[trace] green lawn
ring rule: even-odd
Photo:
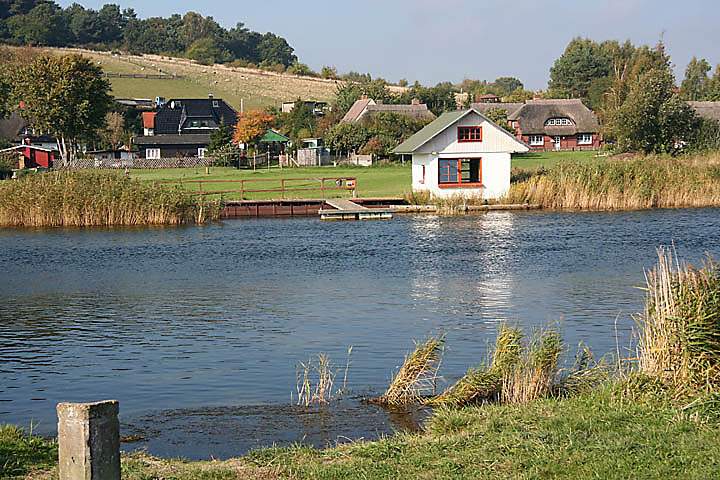
[[[203,180],[202,189],[206,191],[231,190],[240,188],[238,184],[212,183],[218,180],[252,180],[273,179],[275,182],[254,182],[245,184],[247,189],[269,189],[280,188],[280,179],[334,177],[357,177],[357,194],[361,197],[401,197],[411,190],[411,169],[409,163],[404,165],[395,164],[370,167],[321,167],[273,169],[259,168],[255,171],[245,169],[241,170],[225,167],[212,167],[209,176],[203,168],[167,169],[149,170],[132,170],[132,177],[149,181],[190,181]],[[569,161],[590,161],[596,157],[596,152],[544,152],[514,156],[512,164],[513,168],[536,169],[541,166],[549,168],[560,162]],[[322,198],[320,190],[288,192],[284,198]],[[245,193],[244,199],[277,199],[282,196],[278,193]],[[326,197],[350,196],[350,192],[326,191]],[[196,191],[201,187],[197,184],[186,184],[185,188]],[[228,199],[237,199],[240,195],[231,193],[223,196]]]
[[[532,170],[539,168],[539,167],[550,168],[558,163],[574,161],[579,162],[587,162],[598,158],[598,152],[594,151],[562,152],[557,152],[552,151],[548,152],[534,152],[513,156],[512,167],[516,168]]]
[[[410,164],[368,167],[323,167],[270,169],[258,167],[257,171],[224,167],[211,167],[209,176],[203,168],[140,170],[132,170],[132,177],[149,181],[174,181],[203,180],[202,188],[204,191],[235,190],[240,188],[239,184],[213,183],[218,180],[249,180],[245,185],[246,189],[262,190],[280,188],[280,180],[302,178],[313,179],[337,177],[357,177],[357,195],[361,197],[400,197],[410,190],[411,180]],[[322,198],[322,192],[318,189],[305,191],[287,192],[284,198]],[[282,197],[279,192],[245,193],[245,199],[277,199]],[[319,181],[309,181],[287,182],[287,185],[320,187]],[[350,191],[335,191],[325,192],[327,197],[351,196]],[[183,184],[186,189],[196,191],[202,187],[198,184]],[[224,195],[229,199],[239,198],[239,193]],[[325,185],[334,186],[334,181],[328,181]]]

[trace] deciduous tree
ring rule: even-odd
[[[576,38],[570,42],[562,56],[558,58],[550,71],[550,77],[549,88],[552,95],[560,97],[581,98],[587,98],[588,92],[593,80],[607,76],[610,72],[611,61],[596,43],[588,39]]]
[[[675,91],[675,83],[671,72],[667,69],[653,69],[639,77],[634,83],[626,100],[618,112],[614,124],[618,147],[623,151],[641,151],[647,153],[672,153],[681,144],[689,139],[696,123],[696,116],[692,109]]]
[[[685,77],[681,85],[680,90],[681,94],[684,99],[694,101],[703,100],[707,97],[710,80],[707,73],[711,71],[711,66],[707,60],[693,57],[686,68]]]
[[[238,144],[257,145],[258,140],[264,135],[274,120],[273,116],[262,110],[249,110],[240,115],[236,125],[233,137],[233,141]]]
[[[24,106],[22,113],[34,128],[48,133],[58,138],[58,147],[64,162],[68,163],[74,156],[80,140],[93,137],[97,132],[105,127],[105,118],[112,104],[109,82],[103,77],[101,68],[92,63],[89,59],[78,55],[68,56],[41,56],[16,72],[13,81],[13,103],[17,105],[21,102]]]

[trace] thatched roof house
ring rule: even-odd
[[[720,121],[720,102],[716,101],[691,101],[687,103],[694,109],[698,116],[702,117],[702,118]]]
[[[375,113],[393,113],[410,117],[419,120],[433,121],[436,117],[428,108],[426,104],[421,104],[418,100],[414,100],[410,105],[392,104],[380,104],[369,98],[361,98],[355,102],[340,122],[355,122],[359,121],[366,116]]]
[[[600,124],[595,114],[578,99],[551,99],[547,100],[533,100],[529,101],[516,111],[508,116],[508,120],[519,122],[523,134],[544,134],[549,136],[562,135],[575,135],[579,133],[596,133],[600,131]],[[553,123],[553,119],[569,119],[570,122],[561,121]]]

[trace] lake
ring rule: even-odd
[[[322,223],[315,218],[240,220],[204,227],[125,229],[0,230],[0,423],[16,423],[51,435],[55,430],[56,402],[119,399],[124,433],[142,432],[142,446],[157,454],[201,458],[237,455],[252,447],[303,440],[317,445],[348,437],[367,438],[404,427],[408,420],[350,400],[318,413],[288,407],[295,392],[297,364],[325,351],[343,373],[351,345],[347,383],[354,396],[381,392],[414,343],[430,334],[445,333],[447,344],[441,372],[448,382],[487,358],[488,347],[500,322],[512,322],[530,329],[558,322],[569,347],[584,340],[598,356],[631,348],[632,314],[642,309],[643,269],[653,266],[656,246],[674,243],[680,257],[696,263],[707,253],[720,257],[720,209],[698,209],[608,213],[499,212],[458,217],[402,216],[387,222]]]

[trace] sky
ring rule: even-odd
[[[162,16],[193,11],[212,16],[226,28],[241,22],[251,29],[261,32],[271,31],[286,38],[302,62],[317,70],[324,65],[335,66],[341,74],[352,70],[395,81],[402,78],[430,85],[443,81],[458,82],[466,78],[492,80],[500,76],[514,76],[522,80],[530,90],[547,88],[549,69],[571,39],[580,36],[600,41],[610,39],[629,40],[637,44],[656,44],[662,36],[673,61],[679,82],[692,56],[704,57],[713,65],[720,63],[720,30],[717,26],[720,10],[720,0],[544,0],[540,2],[529,0],[365,0],[352,2],[339,0],[265,0],[261,1],[225,0],[192,1],[186,0],[76,0],[88,8],[97,8],[106,3],[119,3],[123,8],[132,7],[141,17]],[[67,7],[73,0],[62,0],[60,4]]]

